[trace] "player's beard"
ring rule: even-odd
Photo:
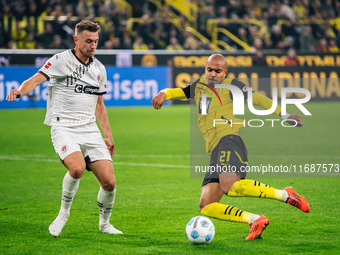
[[[208,85],[213,86],[216,84],[217,84],[217,79],[215,79],[209,78],[208,81]]]
[[[88,51],[86,52],[80,49],[79,48],[80,53],[85,57],[89,59],[90,58],[94,56],[95,52],[96,51]]]

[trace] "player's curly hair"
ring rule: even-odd
[[[77,35],[79,33],[83,32],[83,31],[98,32],[102,29],[101,28],[99,24],[88,20],[82,20],[82,21],[76,24],[75,34]]]

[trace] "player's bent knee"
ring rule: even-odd
[[[113,191],[115,188],[116,183],[115,179],[107,181],[101,183],[102,188],[107,191]]]
[[[201,199],[199,203],[199,208],[201,212],[203,208],[208,205],[212,203],[217,202],[217,201],[210,199],[206,200],[208,199]]]
[[[70,176],[76,179],[77,179],[81,178],[84,172],[85,168],[85,167],[83,168],[80,166],[76,167],[75,167],[68,169],[69,171]]]
[[[236,178],[222,177],[222,179],[220,174],[220,187],[222,191],[225,195],[228,195],[228,193],[235,182],[239,181],[241,179],[237,177]]]
[[[201,212],[202,210],[207,204],[205,203],[201,203],[200,201],[199,208]]]

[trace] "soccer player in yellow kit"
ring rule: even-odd
[[[269,219],[263,215],[259,215],[244,211],[233,206],[219,203],[220,200],[224,194],[233,197],[250,197],[275,199],[294,206],[307,213],[311,210],[307,200],[298,194],[290,187],[280,190],[274,188],[255,180],[245,179],[246,175],[246,171],[241,171],[244,167],[248,165],[247,152],[244,142],[238,134],[239,129],[243,124],[238,124],[230,125],[231,122],[241,123],[234,118],[233,109],[233,96],[227,88],[214,88],[215,84],[230,84],[238,87],[244,92],[245,100],[247,97],[247,88],[245,84],[238,80],[227,77],[228,70],[226,61],[224,56],[219,54],[213,54],[208,59],[205,68],[206,79],[199,79],[183,88],[165,89],[161,91],[152,99],[152,103],[155,109],[160,109],[165,101],[169,100],[193,98],[198,108],[198,124],[201,131],[206,142],[206,152],[211,155],[210,162],[210,166],[225,166],[229,165],[235,167],[238,171],[234,172],[230,171],[208,171],[205,176],[202,185],[200,202],[199,206],[202,214],[223,220],[246,223],[250,225],[250,231],[247,240],[258,238],[269,223]],[[270,109],[272,105],[272,100],[256,92],[252,94],[253,103],[266,109]],[[288,123],[301,127],[303,126],[300,115],[289,115]],[[208,102],[206,109],[202,112],[201,101],[204,93]],[[223,119],[227,124],[214,125],[214,119]],[[281,109],[278,105],[274,113],[281,116]]]

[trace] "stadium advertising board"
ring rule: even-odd
[[[106,106],[137,106],[150,105],[152,97],[156,95],[158,91],[167,87],[169,76],[169,67],[138,67],[126,68],[106,67],[108,80],[107,83],[107,93],[103,96]],[[28,67],[9,67],[5,68],[0,68],[0,108],[4,109],[9,108],[28,108],[33,107],[42,108],[46,107],[48,81],[39,86],[30,94],[10,103],[6,101],[6,96],[11,89],[18,88],[23,81],[35,74],[38,70],[38,68]]]
[[[128,65],[137,66],[166,66],[170,65],[178,68],[189,67],[203,67],[209,57],[213,52],[202,51],[193,53],[189,51],[140,51],[118,50],[96,50],[96,57],[105,65],[109,65],[122,66],[122,57],[125,61],[124,66]],[[9,66],[34,66],[38,67],[42,66],[49,57],[61,50],[38,50],[34,51],[30,50],[12,51],[0,50],[0,67]],[[298,67],[340,67],[340,55],[336,53],[330,53],[322,54],[316,53],[311,53],[297,54],[298,62]],[[226,58],[229,67],[256,67],[252,59],[253,54],[243,53],[220,52],[227,57]],[[264,56],[267,67],[285,67],[285,61],[288,56],[284,53],[265,53]]]
[[[338,101],[340,98],[340,82],[337,68],[333,67],[315,67],[311,68],[301,67],[285,67],[284,69],[280,67],[261,67],[243,68],[231,67],[229,69],[228,76],[230,77],[239,79],[254,90],[263,94],[269,97],[271,97],[274,88],[278,88],[279,93],[277,97],[281,98],[281,89],[285,87],[300,88],[308,90],[311,95],[311,101]],[[204,67],[188,68],[180,68],[172,67],[173,81],[173,87],[183,87],[200,77],[204,77]],[[298,98],[304,96],[299,94],[289,93],[286,98],[293,98],[294,96]],[[177,103],[182,103],[186,101],[173,101]]]

